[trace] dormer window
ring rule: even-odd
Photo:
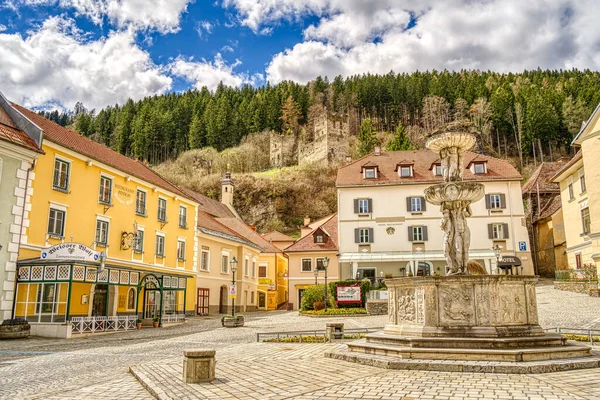
[[[433,169],[434,175],[438,176],[442,176],[442,168],[441,164],[435,164]]]
[[[367,179],[375,179],[376,177],[376,168],[365,168],[364,171],[364,178]]]
[[[476,174],[485,174],[486,172],[486,168],[485,163],[474,163],[473,166],[473,173]]]
[[[400,166],[398,170],[400,178],[401,177],[412,177],[412,166]]]
[[[315,235],[315,243],[323,243],[324,241],[323,235],[321,234],[317,234],[319,235]]]

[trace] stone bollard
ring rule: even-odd
[[[212,382],[215,377],[215,350],[211,349],[196,349],[192,350],[184,350],[183,382],[187,383],[201,383]]]
[[[334,339],[343,339],[344,327],[344,323],[327,323],[326,326],[326,339],[330,342]]]

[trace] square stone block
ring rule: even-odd
[[[184,351],[183,380],[186,383],[209,383],[213,381],[215,377],[215,350],[207,349],[196,349],[192,350],[188,350]]]

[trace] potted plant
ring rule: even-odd
[[[0,326],[0,339],[9,339],[24,338],[29,336],[31,327],[27,320],[19,318],[4,320]]]
[[[159,326],[159,317],[154,317],[153,320],[153,327],[156,328]]]
[[[136,321],[136,326],[138,330],[142,328],[142,320],[138,318]]]

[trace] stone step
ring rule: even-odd
[[[552,360],[513,362],[486,361],[444,360],[433,360],[401,359],[393,357],[353,352],[345,349],[325,352],[326,357],[385,369],[406,370],[440,371],[453,372],[486,373],[519,374],[531,374],[546,373],[579,369],[600,368],[600,354],[593,353],[593,356]]]
[[[422,337],[411,337],[386,334],[382,332],[375,332],[366,336],[367,343],[382,344],[405,347],[420,348],[450,348],[473,349],[509,349],[543,347],[557,347],[567,345],[567,339],[561,335],[555,334],[548,334],[543,336],[523,337],[495,338],[486,338]]]
[[[368,354],[387,356],[404,359],[441,360],[497,361],[514,362],[550,360],[568,358],[579,358],[589,356],[591,351],[590,347],[573,344],[557,347],[509,349],[470,349],[460,348],[456,349],[452,348],[420,348],[396,346],[384,344],[370,343],[363,339],[347,344],[348,348],[351,352],[358,352]]]

